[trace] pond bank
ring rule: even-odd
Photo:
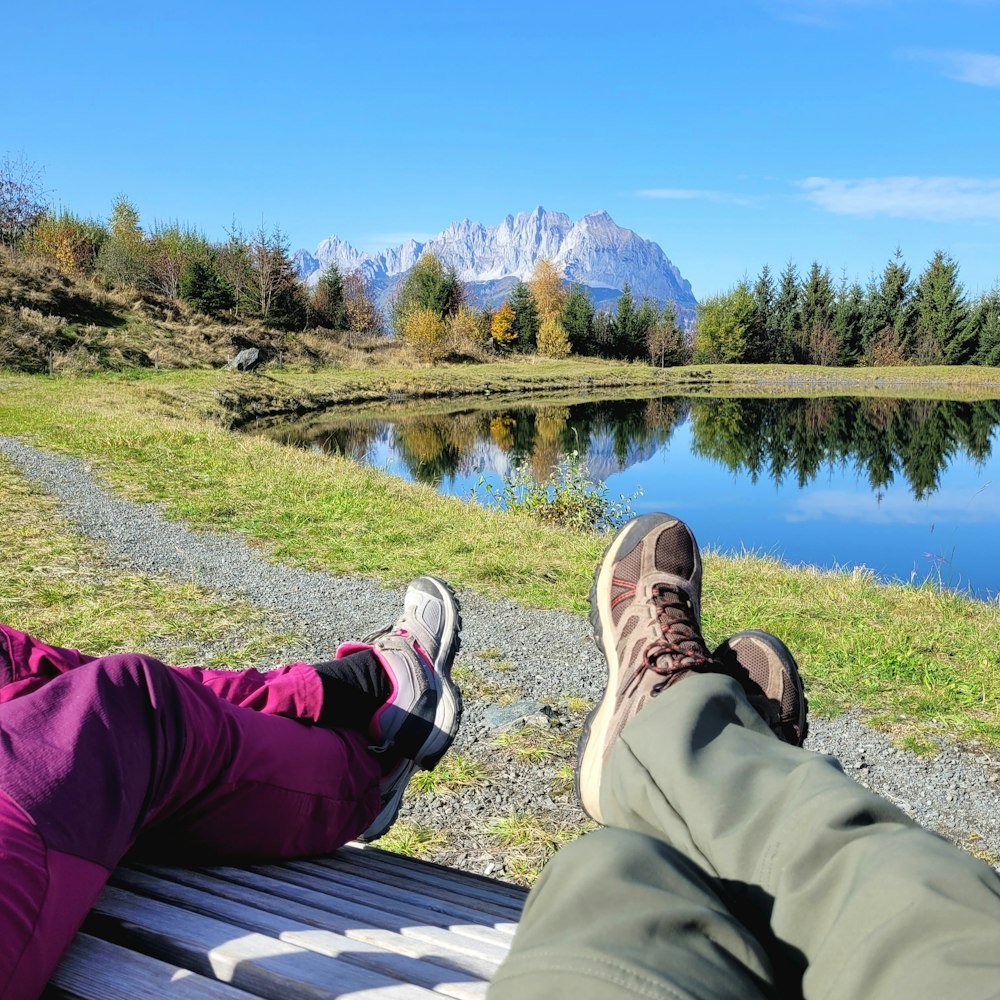
[[[247,375],[217,372],[173,372],[143,377],[179,405],[213,417],[228,427],[237,427],[261,418],[301,415],[334,406],[465,397],[498,399],[525,395],[550,400],[609,394],[619,398],[664,395],[692,396],[791,397],[835,395],[894,396],[899,398],[1000,399],[1000,369],[946,366],[869,369],[846,369],[809,366],[746,365],[689,366],[661,369],[648,366],[573,358],[564,360],[514,360],[478,365],[442,365],[418,369],[376,368],[298,372],[270,369]]]

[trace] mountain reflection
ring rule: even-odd
[[[827,465],[852,466],[876,492],[903,477],[918,500],[934,492],[950,459],[961,452],[977,463],[989,457],[992,434],[1000,420],[1000,401],[969,402],[850,397],[795,399],[662,398],[472,409],[422,414],[402,406],[376,416],[329,413],[263,431],[281,441],[379,464],[379,456],[395,455],[413,479],[435,485],[456,476],[490,472],[506,475],[515,466],[525,466],[539,479],[545,479],[566,454],[578,451],[592,479],[603,480],[655,455],[683,421],[690,419],[694,453],[758,480],[767,477],[779,484],[791,480],[804,487]]]

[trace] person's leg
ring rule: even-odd
[[[144,830],[171,829],[172,850],[211,856],[277,858],[332,850],[364,830],[378,811],[380,768],[360,733],[339,733],[235,707],[157,661],[141,656],[105,657],[52,680],[38,692],[0,706],[0,793],[6,808],[0,815],[0,951],[0,995],[32,995],[40,989],[109,873]]]
[[[454,598],[438,609],[446,585],[418,580],[410,587],[402,619],[412,632],[391,627],[371,645],[394,671],[390,706],[373,719],[356,719],[353,731],[334,731],[230,704],[192,675],[139,655],[89,659],[51,677],[37,689],[0,706],[0,997],[37,994],[113,868],[136,841],[144,849],[199,858],[278,858],[328,852],[367,829],[403,789],[395,773],[402,750],[414,749],[413,766],[432,766],[451,742],[458,726],[457,693],[446,676],[458,642],[459,612]],[[439,710],[438,701],[447,701],[452,708]]]
[[[587,720],[577,768],[578,790],[585,809],[598,821],[667,843],[674,849],[654,864],[662,913],[677,907],[675,880],[685,869],[678,856],[694,864],[728,909],[749,930],[770,956],[778,995],[841,996],[994,996],[1000,977],[1000,882],[991,870],[908,821],[902,814],[846,777],[835,762],[781,742],[801,743],[806,731],[804,696],[794,661],[781,642],[762,633],[741,633],[710,656],[700,634],[700,556],[684,523],[663,515],[646,515],[619,532],[595,575],[591,617],[610,672],[605,697]],[[608,864],[593,891],[592,922],[568,921],[570,935],[555,936],[544,920],[526,924],[497,980],[502,989],[508,968],[556,943],[561,954],[593,946],[614,961],[616,921],[627,917],[634,891]],[[676,933],[649,907],[634,932],[645,942],[663,995],[685,996],[684,956],[662,944]],[[572,893],[575,872],[562,865],[532,893],[534,910],[559,912],[561,896]],[[609,893],[620,900],[617,910],[595,909]],[[521,993],[541,997],[520,977]]]
[[[1000,989],[1000,879],[990,868],[913,823],[895,807],[847,777],[835,760],[777,741],[733,679],[719,674],[689,677],[629,722],[610,756],[601,794],[602,810],[607,823],[660,836],[717,879],[742,887],[758,928],[769,928],[806,997],[995,997]]]
[[[587,835],[565,847],[550,860],[529,897],[511,951],[490,987],[490,1000],[572,997],[576,1000],[608,1000],[615,997],[637,997],[664,1000],[683,998],[747,1000],[775,994],[770,961],[763,947],[732,913],[719,884],[662,839],[610,826]]]

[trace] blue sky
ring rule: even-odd
[[[220,239],[234,218],[246,228],[279,223],[295,250],[334,233],[365,250],[432,235],[464,216],[489,224],[538,204],[576,216],[604,207],[620,223],[661,244],[700,297],[724,289],[767,262],[779,270],[790,257],[804,269],[814,259],[864,281],[899,245],[916,272],[938,247],[953,254],[971,293],[1000,283],[1000,0],[708,0],[695,4],[622,0],[614,4],[427,0],[423,3],[176,2],[172,5],[36,0],[4,11],[5,82],[0,98],[0,154],[22,155],[42,167],[51,199],[80,214],[106,217],[117,194],[128,194],[146,224],[177,219]]]

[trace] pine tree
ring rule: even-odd
[[[833,338],[832,330],[835,307],[835,295],[829,270],[814,261],[802,289],[801,320],[801,330],[797,353],[801,360],[819,364],[836,364],[836,343]]]
[[[912,305],[913,285],[910,279],[910,272],[903,259],[901,251],[898,247],[893,256],[887,263],[880,280],[872,282],[869,289],[868,306],[862,330],[862,338],[865,352],[869,353],[876,338],[892,337],[899,351],[906,353],[911,349],[911,337],[913,330],[913,312]]]
[[[833,334],[837,344],[840,363],[846,365],[855,365],[862,354],[862,327],[865,311],[865,297],[861,287],[856,281],[849,286],[844,278],[838,291],[835,305],[833,321]]]
[[[333,263],[322,275],[313,290],[310,303],[310,321],[312,325],[338,331],[350,330],[351,326],[345,296],[344,281],[337,264]]]
[[[790,260],[780,277],[779,289],[773,312],[776,337],[772,353],[773,361],[780,363],[788,363],[794,360],[794,345],[799,339],[801,328],[801,291],[797,269]]]
[[[976,304],[971,317],[971,324],[977,336],[978,346],[973,361],[977,365],[1000,366],[1000,289],[995,289],[982,297]]]
[[[617,302],[614,324],[615,340],[615,356],[629,360],[641,358],[645,353],[645,331],[641,328],[639,314],[630,285],[627,281]]]
[[[764,362],[778,360],[780,334],[777,328],[775,311],[777,298],[777,291],[768,265],[764,264],[752,291],[755,307],[754,321],[748,337],[747,359],[756,362]]]
[[[925,338],[934,344],[945,364],[962,364],[970,358],[975,350],[975,330],[969,325],[969,311],[962,288],[957,279],[957,265],[949,256],[938,250],[919,280],[914,299],[916,318],[916,334],[918,342]]]
[[[185,261],[180,282],[180,297],[198,310],[208,315],[216,315],[232,307],[234,303],[234,297],[232,291],[221,276],[211,255],[205,254],[198,254]]]
[[[561,321],[577,354],[591,355],[597,353],[597,347],[594,336],[594,307],[585,289],[579,283],[574,283],[568,290],[563,306]]]
[[[517,338],[514,344],[514,349],[523,352],[534,350],[539,326],[539,319],[536,304],[530,289],[526,283],[519,281],[515,286],[508,301],[515,315],[513,329]]]
[[[445,268],[440,259],[432,253],[426,251],[409,272],[399,289],[393,313],[394,324],[398,329],[406,314],[415,309],[428,309],[434,312],[442,319],[454,313],[463,302],[464,295],[461,283],[454,267]]]

